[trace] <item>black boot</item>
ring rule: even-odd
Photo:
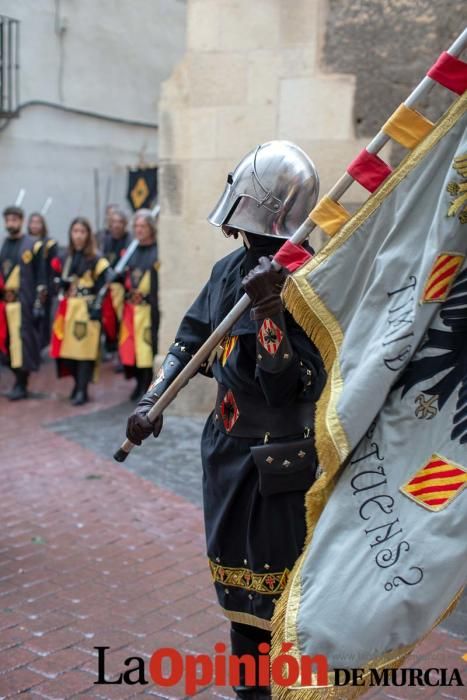
[[[93,367],[94,363],[91,361],[78,361],[76,369],[76,388],[74,395],[71,399],[71,404],[75,406],[83,405],[89,401],[88,397],[87,388],[92,376]]]
[[[14,370],[16,378],[15,384],[11,390],[7,393],[7,397],[10,401],[14,401],[21,400],[28,398],[28,394],[27,385],[29,377],[29,372],[22,370]]]
[[[77,389],[75,394],[73,398],[71,400],[71,404],[74,406],[78,406],[83,405],[89,401],[88,396],[86,391],[81,390]]]
[[[257,646],[263,642],[270,644],[271,638],[270,632],[249,626],[237,623],[232,623],[231,628],[231,639],[232,655],[236,656],[249,655],[258,660],[260,654]],[[245,668],[241,665],[239,676],[239,685],[233,686],[233,690],[238,698],[242,698],[246,700],[270,700],[271,696],[270,686],[260,686],[258,677],[254,685],[247,685],[245,677]]]

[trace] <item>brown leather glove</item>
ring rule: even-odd
[[[138,445],[144,440],[151,435],[157,438],[161,431],[163,424],[163,416],[159,416],[153,424],[148,420],[147,415],[149,411],[183,368],[183,364],[177,356],[169,352],[163,362],[155,379],[146,393],[139,402],[134,411],[128,418],[126,436],[133,444]]]
[[[245,276],[242,282],[244,289],[252,301],[251,318],[255,320],[261,319],[279,313],[283,308],[282,302],[280,294],[287,275],[286,270],[282,269],[278,271],[274,269],[270,258],[264,256],[259,259],[259,264]]]
[[[151,423],[147,418],[147,414],[154,404],[158,397],[144,396],[138,404],[133,414],[130,415],[127,422],[127,427],[126,434],[128,439],[135,445],[141,445],[142,441],[152,434],[156,437],[160,434],[163,424],[163,419],[162,415],[158,416],[155,422]]]

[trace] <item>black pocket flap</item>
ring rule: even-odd
[[[249,448],[259,473],[259,489],[261,494],[266,496],[278,493],[293,491],[307,491],[315,481],[317,468],[315,448],[313,439],[308,438],[286,443],[272,443]]]

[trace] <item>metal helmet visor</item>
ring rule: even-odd
[[[233,185],[233,174],[229,173],[224,191],[216,205],[207,218],[208,222],[217,227],[221,226],[224,224],[238,200],[238,196]]]

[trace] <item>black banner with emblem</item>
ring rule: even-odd
[[[140,168],[129,171],[127,198],[131,205],[133,211],[143,208],[151,208],[157,197],[157,168]]]

